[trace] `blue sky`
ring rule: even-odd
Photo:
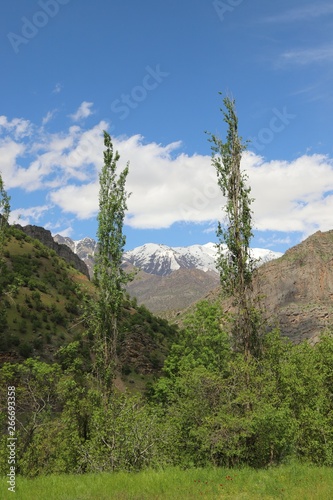
[[[102,129],[108,129],[121,156],[120,167],[130,161],[128,213],[124,230],[127,236],[127,249],[149,242],[180,246],[215,241],[216,220],[221,217],[222,197],[216,185],[215,172],[210,160],[210,147],[205,130],[225,138],[226,128],[222,118],[220,93],[232,95],[236,101],[240,132],[244,139],[252,139],[242,164],[252,186],[255,232],[253,246],[283,251],[316,231],[332,229],[333,197],[333,5],[332,1],[283,0],[277,1],[257,0],[171,0],[167,1],[101,0],[94,2],[83,0],[12,0],[2,4],[0,24],[2,77],[0,83],[0,169],[7,189],[12,198],[12,221],[42,225],[53,231],[77,239],[87,236],[95,237],[98,202],[98,173],[103,161]]]

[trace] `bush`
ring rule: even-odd
[[[24,358],[28,358],[32,355],[33,351],[32,345],[24,341],[19,347],[19,354]]]

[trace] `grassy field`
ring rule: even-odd
[[[169,468],[163,471],[146,471],[138,473],[126,473],[77,475],[47,476],[31,479],[17,477],[15,498],[25,500],[45,499],[50,500],[106,500],[110,499],[123,500],[176,499],[182,500],[211,499],[256,500],[260,499],[313,500],[331,500],[333,496],[333,468],[316,467],[295,464],[270,469],[257,471],[250,469],[231,470],[215,468],[182,470],[175,468]],[[7,491],[6,481],[2,477],[0,495],[0,499],[13,498],[12,493]]]

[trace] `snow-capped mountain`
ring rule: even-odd
[[[149,243],[124,253],[124,260],[129,262],[133,265],[148,273],[163,276],[169,275],[173,271],[180,269],[198,269],[205,272],[210,271],[217,272],[215,264],[217,253],[216,247],[214,243],[208,243],[204,245],[194,245],[186,247],[171,247],[160,244]],[[252,257],[257,260],[259,265],[282,256],[282,253],[259,248],[255,248],[251,250]]]
[[[64,244],[71,248],[74,253],[78,255],[79,258],[85,262],[89,270],[90,277],[93,275],[94,258],[97,248],[97,243],[93,238],[86,237],[80,240],[73,240],[68,237],[64,237],[58,234],[53,237],[53,238],[57,243]]]
[[[166,276],[179,269],[197,269],[206,272],[210,271],[217,272],[215,265],[217,251],[214,243],[209,243],[202,245],[194,245],[186,247],[171,247],[162,244],[149,243],[124,252],[124,264],[129,263],[147,273],[162,276]],[[59,243],[65,244],[71,248],[87,265],[92,276],[94,261],[94,257],[97,250],[97,243],[94,239],[86,237],[85,239],[75,241],[68,237],[57,235],[53,239]],[[255,248],[251,250],[253,258],[258,261],[259,265],[281,256],[281,253],[259,248]]]
[[[129,262],[133,265],[150,274],[154,274],[162,276],[168,275],[173,271],[180,269],[191,269],[195,268],[204,271],[216,271],[214,262],[216,253],[215,246],[210,243],[203,245],[195,245],[187,247],[171,247],[161,244],[149,243],[124,253],[124,260]]]

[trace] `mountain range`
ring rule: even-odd
[[[123,267],[129,271],[136,271],[135,279],[126,286],[129,294],[137,299],[139,304],[143,304],[153,312],[161,316],[172,317],[195,302],[203,298],[219,284],[219,276],[215,264],[217,253],[216,245],[212,243],[182,247],[172,247],[162,244],[148,243],[123,253]],[[97,249],[97,242],[91,238],[86,238],[76,241],[57,235],[54,238],[57,243],[69,246],[86,264],[92,277],[93,271],[94,259]],[[281,256],[281,253],[255,247],[251,252],[253,257],[259,265]]]
[[[195,245],[184,247],[172,247],[162,244],[148,243],[125,252],[123,256],[124,264],[131,264],[135,267],[149,274],[153,274],[159,276],[167,276],[176,270],[185,269],[196,269],[205,272],[211,271],[217,273],[215,262],[217,254],[216,244],[212,243],[208,243],[203,245]],[[94,259],[97,249],[97,242],[93,239],[88,237],[75,241],[68,237],[64,237],[60,235],[55,235],[54,240],[58,243],[66,245],[84,261],[90,270],[93,268]],[[253,248],[251,252],[252,257],[257,261],[259,265],[281,256],[282,253],[260,248]]]
[[[318,231],[299,244],[289,249],[284,255],[261,249],[252,249],[253,257],[259,259],[260,266],[255,274],[254,288],[256,293],[261,296],[263,308],[266,312],[267,319],[279,325],[282,334],[297,342],[307,338],[315,342],[320,334],[333,325],[333,231],[322,232]],[[195,302],[204,298],[215,300],[219,293],[219,277],[214,264],[216,253],[215,245],[211,243],[186,247],[172,247],[150,243],[124,253],[124,266],[130,269],[139,268],[135,280],[128,285],[128,292],[152,311],[169,319],[183,313],[184,309],[191,308]],[[86,238],[80,242],[71,243],[78,253],[81,247],[92,252],[96,251],[96,241]]]
[[[254,292],[261,297],[263,308],[269,320],[279,326],[282,334],[297,342],[304,339],[310,339],[315,342],[320,334],[333,326],[333,230],[325,232],[318,231],[299,244],[291,248],[283,255],[257,249],[253,251],[253,255],[267,261],[255,272]],[[139,304],[145,304],[150,310],[168,318],[184,314],[184,309],[189,311],[195,302],[204,298],[215,301],[219,296],[219,276],[213,266],[215,246],[211,244],[172,248],[164,245],[148,244],[124,253],[124,268],[137,271],[134,281],[130,283],[127,290],[131,296],[136,297]],[[93,263],[97,245],[93,239],[89,238],[74,242],[68,238],[56,237],[57,245],[53,245],[49,238],[49,231],[34,226],[28,228],[29,235],[39,239],[77,268],[80,267],[73,257],[80,255],[88,262]],[[73,253],[70,247],[78,253]],[[69,253],[65,252],[66,247]]]

